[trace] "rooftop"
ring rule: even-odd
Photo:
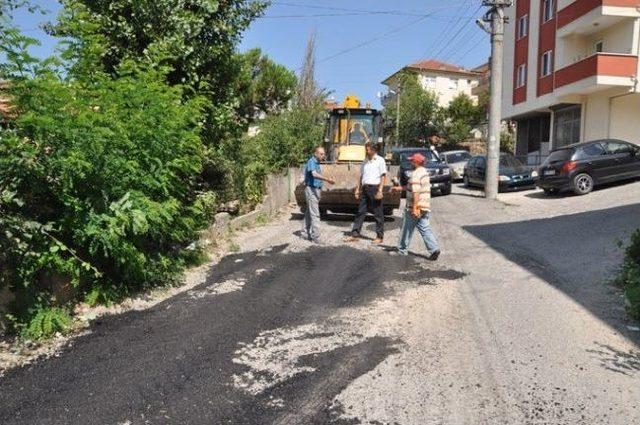
[[[479,70],[482,66],[476,68],[472,70],[467,69],[458,65],[448,63],[433,59],[428,59],[426,60],[421,60],[405,66],[401,69],[385,79],[382,83],[387,84],[394,76],[403,71],[428,71],[453,74],[458,74],[481,77],[483,72]]]

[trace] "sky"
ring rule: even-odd
[[[433,58],[471,68],[486,62],[490,52],[489,37],[473,22],[484,13],[479,0],[332,0],[274,0],[263,17],[253,22],[238,47],[240,51],[258,47],[272,59],[297,72],[301,66],[308,38],[314,32],[316,37],[316,78],[320,86],[330,91],[335,100],[341,101],[346,94],[355,94],[364,102],[380,106],[378,94],[386,89],[380,82],[404,66],[419,60]],[[55,50],[56,42],[39,29],[39,23],[54,20],[60,7],[55,0],[38,0],[34,2],[49,10],[45,16],[20,13],[16,16],[17,25],[28,35],[40,40],[42,45],[32,51],[39,56],[47,56]]]

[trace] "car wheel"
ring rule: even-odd
[[[393,215],[394,209],[392,208],[384,208],[383,212],[384,216],[389,216]]]
[[[585,195],[589,193],[593,190],[593,178],[588,174],[584,173],[580,173],[573,178],[573,190],[575,194],[580,195]]]

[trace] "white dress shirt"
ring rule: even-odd
[[[361,183],[364,185],[379,185],[383,176],[387,174],[387,169],[385,160],[380,156],[376,154],[372,160],[366,158],[361,167]]]

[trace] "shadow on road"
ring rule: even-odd
[[[498,224],[463,226],[465,230],[483,241],[510,261],[528,270],[572,298],[600,319],[626,335],[637,344],[640,344],[640,334],[626,331],[625,325],[630,320],[621,308],[622,304],[618,290],[607,284],[611,279],[622,262],[623,253],[618,247],[619,241],[626,241],[632,232],[640,226],[640,203],[614,208],[548,218]]]
[[[57,357],[8,372],[0,381],[0,424],[175,423],[209,424],[332,423],[331,400],[355,379],[371,370],[396,350],[402,342],[388,337],[364,336],[361,329],[340,314],[344,309],[367,305],[381,297],[387,297],[409,285],[434,285],[434,279],[458,280],[463,275],[453,270],[426,270],[409,257],[392,257],[381,251],[365,251],[347,247],[313,247],[301,252],[286,252],[286,244],[270,249],[226,256],[214,267],[203,284],[144,311],[135,311],[94,321],[89,334],[78,338]]]

